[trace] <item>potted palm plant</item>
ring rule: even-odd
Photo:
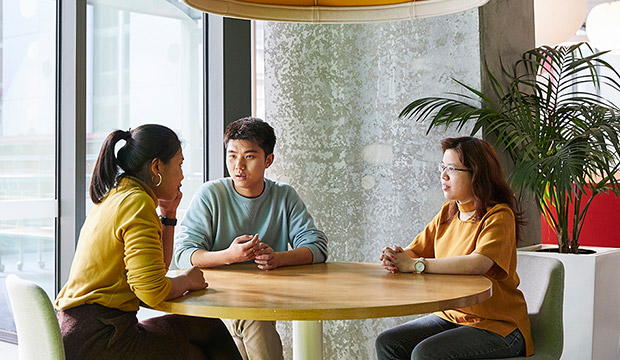
[[[592,199],[601,192],[613,192],[616,196],[620,195],[620,187],[615,176],[620,166],[620,109],[600,95],[600,88],[607,87],[616,92],[620,92],[620,74],[601,57],[604,53],[594,53],[586,43],[571,46],[541,47],[525,52],[512,68],[502,67],[501,75],[496,75],[485,69],[491,84],[491,93],[484,93],[457,81],[466,91],[462,94],[454,94],[450,97],[429,97],[415,100],[403,109],[399,116],[419,120],[431,119],[427,132],[434,127],[455,124],[459,130],[467,123],[474,123],[472,135],[479,131],[496,139],[495,146],[506,151],[514,163],[514,168],[509,177],[514,189],[521,195],[525,189],[531,192],[547,222],[557,233],[558,251],[562,253],[578,253],[580,232]]]

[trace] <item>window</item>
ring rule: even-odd
[[[205,118],[210,114],[209,127],[222,127],[226,111],[218,100],[208,104],[205,92],[205,37],[205,15],[184,5],[181,0],[85,0],[0,0],[0,166],[0,339],[15,341],[15,330],[4,279],[9,272],[42,285],[51,299],[55,298],[58,284],[66,280],[77,235],[84,215],[92,206],[88,193],[91,174],[103,140],[114,129],[130,129],[146,123],[157,123],[173,128],[184,144],[184,165],[183,198],[177,216],[181,218],[195,191],[204,181],[207,171]],[[249,30],[239,25],[228,39],[223,39],[222,18],[213,17],[211,27],[220,29],[209,34],[215,65],[210,82],[218,89],[223,89],[223,43],[241,44],[247,50],[247,43],[237,41],[237,37],[249,38]],[[248,82],[228,87],[235,98],[249,101],[249,96],[237,91],[240,87],[249,93],[249,76],[244,75]],[[221,131],[211,130],[215,148],[221,147]],[[57,37],[57,15],[60,19],[62,42]],[[72,136],[79,138],[70,147],[66,141],[73,141]],[[235,68],[228,72],[237,75],[239,69]],[[85,135],[86,147],[79,139]],[[219,154],[210,154],[221,162]],[[85,59],[86,69],[81,67]]]
[[[55,189],[55,140],[56,2],[52,0],[26,1],[0,0],[0,220],[0,300],[0,334],[13,333],[15,328],[12,318],[4,280],[9,273],[15,273],[22,278],[36,281],[50,297],[54,297],[55,222],[56,212]]]
[[[253,112],[253,116],[269,121],[265,117],[265,90],[264,67],[264,34],[263,29],[264,21],[252,21],[252,73],[253,99],[252,104]]]
[[[183,142],[184,164],[183,199],[177,216],[182,217],[193,193],[203,181],[203,57],[203,27],[202,14],[174,1],[160,0],[143,0],[120,3],[103,0],[93,2],[88,6],[87,71],[87,142],[86,159],[87,213],[92,204],[87,194],[91,175],[101,146],[106,136],[115,129],[127,130],[148,123],[162,124],[174,130]]]

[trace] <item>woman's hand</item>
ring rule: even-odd
[[[387,247],[382,250],[382,254],[380,257],[383,267],[388,271],[393,273],[398,272],[412,272],[414,267],[415,260],[410,257],[405,251],[405,250],[398,246],[394,246],[394,248]]]
[[[495,263],[492,259],[484,255],[475,253],[470,254],[444,258],[426,258],[424,262],[426,266],[425,273],[450,274],[483,275],[487,273]],[[403,250],[402,248],[396,246],[392,249],[388,247],[384,249],[380,259],[384,268],[391,272],[415,272],[414,265],[419,256],[407,248]]]
[[[158,205],[160,209],[160,213],[163,217],[172,218],[176,218],[176,211],[179,205],[182,198],[182,192],[179,190],[176,197],[172,200],[168,200],[158,199]]]
[[[207,288],[208,284],[205,280],[202,272],[199,267],[193,266],[193,267],[183,270],[180,275],[170,278],[171,282],[171,289],[166,299],[167,300],[173,299],[182,296],[185,292],[190,291],[202,290]]]
[[[259,269],[264,270],[269,270],[277,268],[279,264],[278,258],[275,252],[270,246],[262,242],[258,244],[258,249],[256,253],[255,262],[258,266]]]
[[[184,270],[181,276],[186,276],[188,281],[187,286],[187,291],[191,291],[200,290],[206,289],[208,287],[208,283],[205,281],[203,273],[198,267],[194,266]]]

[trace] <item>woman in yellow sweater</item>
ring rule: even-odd
[[[182,166],[183,158],[180,141],[173,131],[161,125],[144,125],[130,131],[115,130],[105,140],[95,166],[90,187],[90,196],[95,205],[90,212],[81,230],[68,281],[60,292],[55,302],[66,352],[69,359],[241,359],[233,340],[221,320],[170,315],[153,318],[138,323],[136,314],[141,302],[153,306],[165,300],[179,297],[187,291],[205,289],[207,285],[201,272],[196,266],[185,270],[175,278],[165,277],[171,261],[176,211],[182,196],[180,189],[183,176]],[[115,156],[115,146],[121,139],[125,142]],[[162,214],[158,218],[157,206]]]
[[[503,178],[501,166],[494,149],[485,141],[471,137],[442,139],[443,160],[439,165],[442,189],[447,201],[439,212],[420,234],[404,249],[397,246],[384,248],[380,258],[385,269],[392,272],[407,272],[449,274],[478,274],[486,276],[493,282],[493,293],[491,298],[477,305],[434,313],[385,331],[377,337],[376,346],[378,359],[467,359],[506,358],[533,354],[533,345],[524,297],[518,289],[519,279],[516,273],[516,244],[522,222],[513,193]]]

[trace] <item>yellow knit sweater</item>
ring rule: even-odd
[[[60,292],[55,302],[56,309],[64,310],[84,304],[97,304],[126,311],[137,311],[141,301],[153,307],[163,301],[170,292],[171,282],[166,276],[167,271],[163,255],[161,225],[156,212],[157,200],[155,195],[147,185],[135,178],[128,177],[122,180],[120,184],[109,192],[101,203],[93,207],[81,230],[68,281]]]

